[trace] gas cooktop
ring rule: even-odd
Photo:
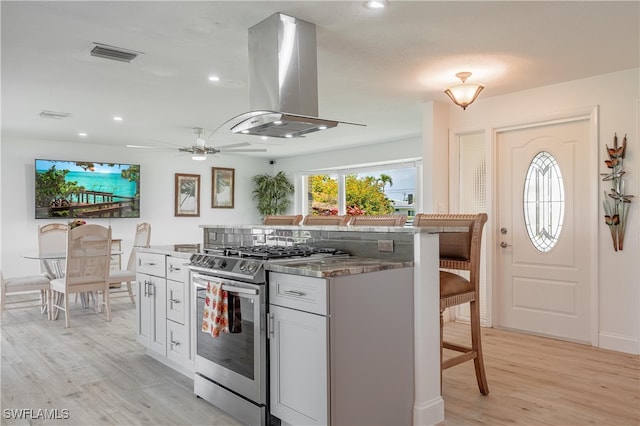
[[[265,283],[264,263],[269,261],[315,257],[344,256],[350,256],[347,252],[331,248],[314,247],[304,245],[282,246],[263,246],[210,247],[205,249],[204,253],[192,254],[188,268],[195,272],[215,277],[226,277],[244,280],[255,283]]]
[[[348,253],[332,248],[315,247],[305,245],[277,246],[262,245],[258,246],[243,246],[215,247],[206,249],[204,253],[229,257],[251,258],[263,260],[278,259],[297,257],[306,257],[314,255],[319,255],[330,256],[339,255],[348,256]]]

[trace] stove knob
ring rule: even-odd
[[[227,263],[228,262],[224,259],[220,258],[215,258],[213,262],[213,267],[216,269],[223,269],[226,267]]]

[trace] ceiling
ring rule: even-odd
[[[474,72],[470,80],[482,81],[486,87],[472,108],[482,108],[482,100],[495,96],[640,66],[639,1],[460,2],[392,1],[385,10],[368,10],[362,1],[205,1],[184,2],[1,1],[1,53],[2,135],[52,141],[70,141],[84,144],[137,145],[177,148],[195,143],[194,126],[209,129],[210,145],[219,146],[248,141],[256,148],[267,148],[266,153],[238,154],[276,158],[420,135],[422,103],[432,101],[450,102],[442,90],[459,82],[454,75],[462,70]],[[227,120],[249,110],[247,29],[278,11],[317,24],[319,117],[363,124],[367,127],[344,125],[297,139],[262,140],[258,137],[232,135]],[[93,41],[145,53],[131,63],[115,62],[88,55]],[[41,118],[41,110],[70,113],[65,119]],[[221,78],[217,83],[207,80],[213,73]],[[116,114],[124,118],[119,123],[112,120]]]

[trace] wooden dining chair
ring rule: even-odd
[[[305,225],[336,225],[340,226],[347,225],[351,219],[352,216],[348,215],[308,215],[304,217],[302,224]]]
[[[482,394],[487,395],[489,391],[483,362],[480,325],[479,277],[481,253],[481,243],[483,228],[487,220],[487,213],[478,214],[416,214],[414,221],[414,226],[457,227],[463,227],[468,230],[464,232],[444,232],[439,234],[440,280],[440,331],[441,371],[470,360],[474,361],[476,377],[479,389]],[[466,346],[445,342],[443,332],[443,314],[445,309],[465,303],[470,303],[471,346]],[[444,348],[461,353],[445,360],[443,360]],[[450,271],[468,271],[469,279]]]
[[[63,223],[52,223],[43,225],[38,228],[38,252],[41,257],[46,255],[64,253],[66,249],[68,225]],[[51,279],[62,277],[64,271],[65,265],[64,259],[49,260],[41,259],[41,272],[49,274]]]
[[[302,215],[267,215],[264,219],[264,225],[298,225],[302,221],[303,217]]]
[[[59,310],[63,310],[65,314],[65,327],[70,327],[69,294],[96,292],[95,305],[97,313],[101,311],[101,305],[105,306],[107,321],[111,321],[111,313],[109,289],[109,274],[111,250],[111,229],[97,224],[87,224],[68,230],[68,236],[66,248],[66,264],[64,277],[52,280],[50,285],[51,293],[51,301],[50,305],[52,317],[57,318]],[[100,292],[103,296],[103,302],[98,301]]]
[[[0,270],[0,316],[3,316],[5,310],[26,308],[40,307],[41,312],[51,312],[47,309],[49,298],[50,279],[44,275],[37,275],[13,277],[5,279]],[[10,295],[18,295],[28,293],[34,293],[39,292],[39,299],[20,297],[12,298],[10,302],[6,299]]]
[[[136,226],[136,231],[131,251],[128,260],[126,269],[116,270],[110,270],[109,275],[109,281],[111,296],[116,297],[129,297],[134,304],[135,302],[133,288],[136,281],[136,249],[139,247],[148,247],[150,243],[151,224],[147,223],[141,223]],[[122,289],[122,283],[126,284],[126,288]]]
[[[350,225],[355,226],[404,226],[407,220],[407,214],[391,214],[389,215],[361,215],[353,216]]]

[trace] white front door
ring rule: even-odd
[[[594,181],[590,173],[590,124],[588,119],[504,131],[497,134],[498,210],[496,242],[500,245],[497,249],[497,288],[496,324],[502,327],[575,341],[590,342],[591,318],[591,281],[590,271],[592,235],[597,231],[597,224],[589,222],[592,199],[590,185]]]

